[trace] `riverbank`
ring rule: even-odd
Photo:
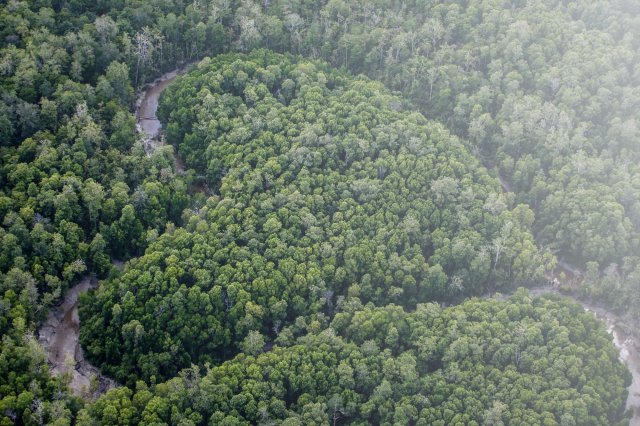
[[[620,352],[620,358],[627,366],[632,374],[633,380],[629,390],[629,395],[627,401],[627,408],[633,410],[634,415],[629,425],[640,426],[640,355],[640,344],[630,331],[631,327],[624,319],[601,307],[597,307],[581,301],[574,295],[563,294],[558,287],[561,277],[564,282],[572,283],[579,279],[583,276],[582,272],[559,259],[558,271],[548,281],[557,284],[553,286],[542,286],[529,289],[531,296],[540,296],[550,293],[558,294],[569,297],[582,305],[584,309],[592,313],[606,324],[607,329],[612,335],[613,343]],[[146,135],[150,149],[154,149],[164,145],[161,130],[162,126],[156,116],[156,112],[160,96],[164,89],[185,69],[168,73],[153,82],[139,99],[136,115],[139,128]],[[174,163],[177,172],[184,172],[184,166],[174,146]],[[508,181],[504,177],[499,176],[500,183],[504,191],[510,192],[511,188]]]
[[[47,319],[41,326],[39,330],[39,342],[44,348],[47,355],[47,361],[51,367],[51,373],[55,376],[69,376],[69,388],[75,395],[92,399],[104,393],[117,385],[113,380],[101,374],[100,370],[91,364],[85,359],[83,350],[79,342],[80,322],[78,312],[78,299],[81,294],[98,287],[96,276],[86,275],[65,293],[62,302],[58,307],[50,309]],[[181,72],[184,72],[191,64],[181,69],[170,72],[157,79],[146,88],[138,99],[136,105],[137,130],[145,137],[145,148],[149,153],[163,145],[160,135],[161,124],[156,115],[160,94]],[[174,148],[174,162],[177,173],[184,173],[184,163],[178,158]],[[113,266],[121,270],[124,265],[121,260],[113,260]]]
[[[70,388],[78,395],[91,390],[93,382],[98,393],[116,385],[101,375],[97,369],[84,360],[82,349],[78,343],[79,333],[79,322],[77,310],[77,300],[80,294],[98,285],[92,277],[86,277],[79,283],[70,289],[59,309],[53,310],[40,332],[40,338],[47,351],[48,360],[52,365],[54,374],[71,374]],[[631,371],[633,379],[627,401],[627,407],[635,413],[629,425],[640,425],[640,346],[630,331],[633,327],[622,318],[600,307],[596,307],[580,301],[576,296],[561,293],[557,287],[543,286],[529,289],[531,296],[537,296],[552,293],[570,297],[605,323],[608,330],[612,335],[613,342],[620,353],[620,358]],[[139,98],[136,113],[139,131],[145,135],[145,147],[152,151],[164,145],[161,130],[162,126],[156,115],[159,100],[162,92],[183,70],[166,73],[149,86]],[[566,270],[565,278],[570,279],[579,276],[580,271],[560,262],[560,267]],[[184,173],[184,166],[174,146],[174,164],[176,173]],[[501,184],[506,191],[510,190],[507,183],[501,179]],[[552,281],[558,282],[555,276]]]
[[[628,368],[632,375],[632,382],[630,386],[625,408],[633,410],[633,416],[630,422],[630,426],[640,426],[640,338],[637,321],[629,314],[617,314],[604,306],[585,301],[575,292],[580,288],[586,272],[570,264],[562,259],[558,259],[558,273],[554,274],[554,281],[559,282],[559,275],[571,291],[557,291],[564,296],[568,297],[581,304],[585,310],[591,312],[607,325],[607,329],[613,338],[613,342],[620,353],[620,359]]]
[[[171,83],[180,72],[182,70],[174,70],[161,76],[148,85],[141,93],[136,102],[136,114],[138,130],[150,139],[157,137],[161,128],[161,124],[156,115],[160,95],[167,85]]]

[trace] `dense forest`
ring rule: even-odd
[[[564,301],[529,298],[525,290],[507,302],[471,300],[453,308],[443,309],[436,304],[420,304],[412,314],[393,304],[378,308],[352,304],[336,315],[329,327],[321,331],[308,324],[308,333],[291,346],[279,347],[257,357],[249,351],[219,366],[193,367],[184,370],[176,377],[151,389],[143,382],[138,382],[134,391],[127,388],[112,391],[80,414],[79,418],[96,420],[103,424],[204,424],[238,425],[261,424],[310,425],[333,424],[463,425],[496,424],[532,425],[537,424],[611,425],[621,424],[620,409],[624,404],[624,368],[601,323],[578,305]]]
[[[108,283],[81,312],[85,347],[117,380],[132,382],[136,377],[166,379],[192,363],[214,362],[234,354],[253,331],[274,338],[297,318],[323,313],[330,320],[335,310],[354,299],[379,305],[395,303],[410,307],[429,300],[449,300],[460,294],[476,294],[542,279],[544,270],[530,234],[522,229],[530,225],[532,214],[524,205],[510,211],[498,193],[498,185],[442,126],[430,124],[419,114],[408,115],[388,107],[399,103],[380,86],[365,79],[352,80],[307,61],[298,62],[263,50],[250,55],[221,55],[212,61],[207,60],[171,87],[161,101],[160,116],[167,116],[167,138],[184,141],[178,149],[187,166],[196,170],[220,193],[199,210],[185,214],[185,228],[164,234],[118,278]]]
[[[576,272],[571,290],[579,296],[640,319],[640,155],[638,113],[640,102],[640,6],[630,1],[319,1],[274,0],[126,1],[0,1],[0,424],[276,424],[624,424],[627,375],[602,324],[577,305],[554,298],[531,298],[523,291],[507,301],[474,299],[447,309],[469,297],[541,284],[556,276],[565,285],[565,274],[552,274],[560,261]],[[74,396],[66,389],[68,377],[53,377],[36,337],[39,326],[75,281],[88,274],[101,278],[101,285],[80,299],[81,339],[87,358],[122,385],[97,399]],[[166,144],[153,150],[136,129],[135,104],[138,93],[158,75],[195,63],[164,92],[158,112]],[[127,261],[123,271],[112,266],[113,260]],[[177,171],[174,151],[187,167]]]

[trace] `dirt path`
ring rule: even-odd
[[[95,397],[116,386],[114,381],[102,375],[99,370],[84,359],[84,354],[79,342],[79,331],[78,300],[80,295],[92,288],[97,287],[97,280],[92,276],[87,275],[66,292],[62,303],[58,308],[50,310],[47,320],[39,330],[39,340],[45,349],[48,362],[52,367],[51,371],[53,375],[70,374],[70,380],[69,387],[74,394],[85,397]]]

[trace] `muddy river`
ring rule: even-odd
[[[139,130],[151,140],[158,138],[162,126],[156,115],[160,96],[164,90],[182,71],[175,70],[160,77],[150,84],[147,90],[142,93],[137,102],[136,114]]]
[[[77,305],[79,295],[98,285],[96,279],[88,276],[66,292],[62,305],[56,309],[52,309],[47,320],[40,329],[40,341],[46,349],[49,362],[52,366],[53,374],[69,373],[71,377],[70,389],[78,395],[97,395],[116,385],[112,380],[101,375],[98,369],[85,361],[82,349],[79,344],[79,322]],[[630,331],[634,329],[622,318],[604,309],[587,304],[572,298],[605,323],[615,345],[620,352],[620,360],[627,365],[633,376],[633,381],[629,388],[627,407],[633,410],[634,414],[630,426],[640,426],[640,345]],[[145,147],[151,151],[162,145],[161,124],[156,116],[159,98],[163,90],[185,69],[181,69],[165,74],[151,84],[138,100],[136,111],[139,131],[145,135]],[[529,289],[532,297],[550,293],[560,294],[556,288],[549,286],[542,286]],[[176,172],[184,172],[184,165],[174,150]],[[570,275],[577,276],[581,273],[567,265],[559,265]],[[122,267],[121,262],[117,262],[116,267]]]
[[[97,287],[97,281],[95,277],[87,275],[65,293],[63,303],[55,309],[51,309],[47,319],[41,327],[39,333],[39,341],[45,349],[48,362],[51,366],[52,374],[57,376],[66,374],[70,376],[69,388],[76,395],[92,398],[99,395],[116,386],[114,381],[102,375],[98,369],[85,360],[83,350],[79,343],[79,329],[80,325],[78,313],[78,300],[80,295],[92,288]]]
[[[640,345],[638,345],[637,339],[628,332],[625,323],[621,321],[618,317],[605,310],[598,308],[591,308],[585,305],[585,310],[593,312],[596,317],[602,320],[606,323],[608,332],[612,334],[614,344],[620,351],[620,360],[627,365],[632,374],[632,382],[628,389],[629,392],[625,406],[633,411],[633,416],[630,422],[630,426],[640,426],[640,358],[639,353]]]
[[[95,277],[87,275],[65,293],[62,304],[55,308],[51,309],[47,319],[39,329],[39,341],[45,349],[52,374],[59,376],[65,374],[70,376],[69,388],[74,394],[85,397],[94,398],[117,385],[113,380],[101,374],[99,369],[89,363],[84,357],[84,353],[79,341],[79,334],[80,324],[78,312],[78,300],[80,295],[90,289],[98,287],[98,283]],[[138,122],[138,131],[145,137],[145,148],[149,153],[163,145],[160,131],[161,124],[156,115],[160,94],[175,77],[184,70],[177,70],[166,74],[154,81],[142,94],[137,100],[136,115]],[[184,172],[184,164],[174,151],[175,170],[179,173]],[[119,269],[123,269],[123,261],[113,259],[113,265]]]
[[[136,115],[138,131],[145,136],[144,142],[146,152],[150,154],[156,149],[165,145],[163,135],[161,132],[162,125],[156,114],[159,102],[160,96],[166,87],[179,75],[187,71],[194,64],[189,64],[183,68],[169,72],[163,75],[150,84],[144,92],[138,98],[136,104]],[[174,165],[176,173],[181,174],[185,172],[185,165],[174,147],[173,151]]]

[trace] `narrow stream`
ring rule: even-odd
[[[162,125],[156,114],[160,97],[165,88],[177,77],[187,71],[194,64],[192,63],[180,69],[169,72],[155,80],[139,97],[136,104],[136,111],[137,127],[139,132],[144,135],[145,150],[149,155],[159,148],[165,145],[164,135],[161,131]],[[185,163],[178,153],[176,147],[173,147],[173,155],[174,169],[177,174],[184,174],[186,169]],[[191,191],[195,193],[198,192],[210,196],[215,196],[205,182],[191,182]]]
[[[557,269],[550,278],[554,286],[542,286],[530,288],[529,291],[532,296],[539,296],[552,293],[568,297],[581,305],[587,311],[592,313],[607,325],[607,330],[612,336],[614,345],[619,351],[619,360],[626,365],[632,375],[632,382],[628,389],[628,395],[625,408],[632,410],[633,415],[630,421],[630,426],[640,426],[640,341],[634,331],[636,327],[629,318],[623,318],[601,307],[584,302],[572,295],[561,293],[557,287],[560,283],[559,276],[563,283],[568,283],[573,286],[580,283],[584,276],[584,272],[558,257]],[[511,187],[507,179],[499,173],[498,178],[504,192],[511,192]]]
[[[97,280],[94,276],[86,275],[65,293],[62,303],[56,308],[50,310],[47,319],[39,329],[39,341],[45,349],[52,374],[58,376],[68,374],[70,378],[69,387],[74,394],[85,397],[94,398],[117,385],[112,379],[102,375],[98,369],[85,360],[83,350],[79,342],[79,336],[80,324],[78,312],[78,300],[80,295],[98,286]],[[162,125],[156,116],[159,99],[162,92],[184,69],[173,71],[162,76],[153,82],[142,94],[137,101],[136,114],[139,132],[145,136],[145,149],[150,152],[163,145],[160,130]],[[174,162],[177,173],[184,173],[184,164],[177,155],[174,148]],[[114,259],[112,264],[120,270],[123,266],[123,262]]]
[[[45,349],[52,374],[56,376],[70,375],[69,389],[75,394],[84,397],[94,398],[117,385],[113,380],[101,374],[100,370],[84,359],[84,353],[79,341],[80,322],[78,312],[78,300],[80,295],[98,286],[97,279],[93,276],[87,275],[65,293],[62,303],[56,308],[50,310],[47,319],[39,329],[39,341]],[[153,82],[142,94],[137,101],[136,114],[138,131],[145,136],[145,149],[150,152],[163,145],[160,135],[161,124],[156,115],[160,95],[166,87],[183,70],[176,70],[162,76]],[[174,150],[174,162],[177,173],[184,173],[184,166]],[[121,269],[123,264],[120,260],[113,260],[114,266]]]
[[[116,385],[112,380],[102,376],[97,368],[85,361],[79,342],[79,322],[77,306],[79,295],[97,286],[97,280],[93,277],[87,276],[66,292],[63,303],[56,309],[52,309],[47,320],[40,329],[40,341],[46,349],[48,360],[52,367],[53,374],[63,374],[69,372],[71,376],[70,389],[78,395],[86,395],[91,386],[93,377],[96,389],[92,389],[95,394],[99,394]],[[622,318],[607,310],[584,303],[572,296],[562,295],[571,298],[582,305],[585,310],[591,312],[605,323],[616,347],[620,352],[620,360],[627,365],[632,374],[633,378],[626,404],[634,413],[629,426],[640,426],[640,345],[636,338],[628,331],[632,329]],[[139,131],[145,135],[145,147],[151,152],[164,144],[160,131],[162,126],[156,115],[159,99],[162,92],[185,68],[166,74],[154,81],[138,99],[136,113]],[[539,296],[550,293],[561,294],[555,287],[541,286],[528,289],[532,296]],[[184,173],[184,165],[174,149],[174,160],[177,173]],[[573,276],[580,273],[564,263],[559,266]],[[501,183],[506,192],[510,189],[501,178]],[[121,263],[114,263],[118,267],[122,267]]]
[[[640,365],[639,346],[636,338],[624,330],[624,322],[618,317],[603,309],[594,307],[583,306],[586,310],[594,313],[595,316],[606,323],[608,332],[612,334],[614,344],[620,351],[620,359],[629,369],[632,374],[632,382],[628,389],[629,392],[626,403],[626,408],[633,410],[633,416],[630,422],[630,426],[640,426]]]
[[[141,94],[136,103],[136,116],[139,129],[150,140],[156,139],[159,135],[160,130],[162,126],[156,115],[160,96],[164,90],[179,74],[179,70],[174,70],[160,77],[150,84],[149,88]]]

